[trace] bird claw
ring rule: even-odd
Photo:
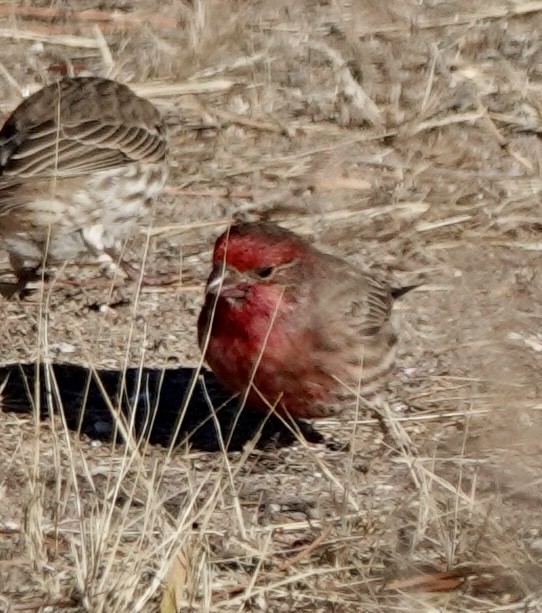
[[[39,265],[38,267],[26,268],[17,266],[13,271],[16,277],[15,283],[9,282],[0,282],[0,295],[9,300],[16,298],[23,299],[27,297],[36,290],[33,288],[28,288],[27,285],[32,282],[38,282],[49,277],[46,273],[41,271]]]
[[[10,300],[16,298],[23,299],[27,297],[32,291],[25,287],[26,283],[22,285],[18,282],[14,283],[6,283],[2,282],[0,285],[0,293],[5,299]]]
[[[326,448],[332,451],[343,452],[349,452],[351,449],[350,443],[347,442],[345,443],[331,439],[325,441]]]
[[[328,439],[322,434],[310,423],[301,421],[296,422],[301,434],[307,442],[314,444],[321,444],[331,451],[350,451],[350,443],[343,443],[332,439]]]

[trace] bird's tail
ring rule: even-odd
[[[412,290],[417,288],[421,286],[421,284],[412,284],[414,285],[403,286],[405,287],[393,288],[391,290],[391,294],[394,299],[396,299],[402,296]]]

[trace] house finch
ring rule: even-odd
[[[205,301],[198,322],[198,339],[206,360],[220,382],[232,392],[245,395],[248,406],[297,418],[319,418],[333,415],[337,410],[337,401],[348,396],[367,398],[381,387],[393,366],[397,340],[390,319],[393,300],[410,288],[394,290],[373,274],[359,269],[338,258],[320,251],[292,232],[270,223],[243,223],[233,226],[216,240],[213,256],[213,268],[207,283]]]
[[[9,117],[0,132],[0,242],[9,253],[10,261],[22,289],[37,267],[47,262],[60,262],[91,257],[109,261],[118,259],[122,241],[162,190],[167,177],[165,127],[158,111],[151,103],[137,96],[127,87],[117,82],[97,77],[65,78],[38,91],[22,102]],[[137,270],[125,262],[125,271],[133,277]]]

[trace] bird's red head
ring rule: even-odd
[[[256,223],[241,223],[232,226],[218,238],[215,244],[213,255],[213,261],[215,265],[222,264],[233,268],[240,272],[278,266],[292,261],[302,256],[306,257],[307,253],[311,249],[306,241],[290,231],[268,222],[260,222]]]

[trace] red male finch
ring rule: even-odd
[[[246,398],[247,405],[263,411],[273,410],[280,415],[309,419],[327,417],[337,413],[342,399],[349,396],[367,399],[380,390],[393,367],[397,341],[390,319],[393,299],[411,288],[393,289],[375,275],[357,268],[338,258],[320,251],[292,232],[271,223],[242,223],[233,226],[216,240],[213,256],[213,268],[207,283],[205,301],[198,322],[198,339],[206,360],[220,382],[229,390]]]
[[[9,117],[0,131],[0,245],[8,251],[11,264],[18,279],[18,290],[22,290],[37,268],[44,263],[86,259],[118,260],[123,240],[140,218],[144,216],[164,186],[167,176],[167,146],[165,126],[157,109],[149,102],[137,96],[127,87],[117,82],[97,77],[67,77],[38,91],[22,102]],[[121,262],[126,272],[134,278],[139,272],[127,263]]]

